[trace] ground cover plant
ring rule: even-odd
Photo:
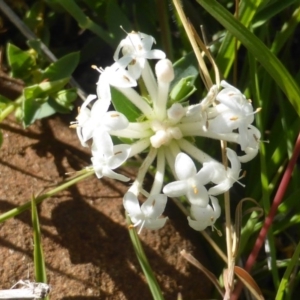
[[[195,231],[210,262],[206,264],[193,253],[183,248],[176,253],[202,271],[196,282],[206,276],[213,287],[200,296],[227,299],[294,299],[299,291],[299,168],[297,161],[300,149],[299,126],[300,103],[299,72],[299,1],[224,1],[206,0],[169,2],[165,1],[57,1],[1,2],[6,72],[2,71],[0,120],[3,121],[13,113],[25,129],[59,113],[64,119],[78,105],[78,111],[69,124],[59,124],[77,135],[77,142],[90,162],[81,168],[74,167],[69,177],[51,187],[46,184],[41,192],[31,187],[32,197],[23,199],[16,208],[3,211],[0,220],[4,223],[31,209],[34,234],[34,257],[35,282],[47,282],[46,251],[42,246],[36,205],[45,203],[60,193],[96,178],[105,186],[106,178],[116,189],[124,181],[120,203],[132,245],[130,250],[135,253],[149,290],[149,298],[160,299],[175,297],[186,299],[197,298],[201,294],[184,294],[187,287],[183,285],[169,293],[161,272],[154,268],[143,248],[141,241],[148,231],[157,230],[162,240],[169,222],[175,222],[165,209],[170,202],[175,204],[171,209],[179,212],[191,232]],[[109,296],[92,294],[96,297],[116,299],[130,297],[112,292]],[[55,283],[49,297],[63,300],[64,296],[55,294]],[[133,289],[130,299],[140,299],[140,292]],[[0,134],[4,147],[8,147],[4,134]],[[136,170],[126,175],[126,170]]]

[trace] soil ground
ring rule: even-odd
[[[47,270],[48,281],[52,287],[50,299],[77,299],[152,299],[145,279],[133,250],[125,221],[121,197],[130,185],[107,179],[99,180],[94,176],[45,201],[38,206],[42,235],[42,240]],[[0,174],[1,178],[0,197],[0,214],[30,200],[32,194],[36,194],[46,188],[52,188],[67,178],[66,173],[80,170],[90,164],[89,150],[81,147],[74,130],[67,127],[74,116],[57,116],[37,122],[26,130],[11,117],[1,124],[4,142],[0,152]],[[186,218],[169,202],[166,210],[169,220],[164,228],[158,231],[142,231],[141,238],[144,248],[152,267],[155,272],[166,299],[177,299],[178,292],[182,294],[183,299],[208,299],[210,294],[211,285],[202,273],[183,259],[179,253],[184,248],[209,268],[209,263],[203,249],[203,241],[198,233],[188,227]],[[34,280],[32,259],[33,251],[33,242],[30,210],[0,224],[0,289],[7,289],[20,279]],[[123,173],[134,179],[137,170],[124,169]]]

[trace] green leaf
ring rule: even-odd
[[[147,256],[146,256],[139,237],[134,227],[129,232],[130,238],[136,255],[141,267],[146,279],[153,298],[153,299],[158,300],[162,300],[165,298],[164,297],[161,290],[153,271],[148,261]],[[126,220],[129,227],[131,224],[129,216],[126,213]]]
[[[55,102],[56,101],[52,100],[52,97],[49,97],[47,100],[47,102],[43,103],[39,106],[35,112],[34,116],[34,120],[41,119],[48,117],[56,113],[58,111],[51,105],[51,101]]]
[[[38,55],[42,56],[43,55],[42,44],[40,39],[31,39],[33,40],[28,40],[27,43],[28,46],[33,49],[38,53]]]
[[[141,112],[137,108],[137,107],[130,102],[127,97],[126,97],[119,91],[113,87],[111,87],[112,102],[116,110],[124,114],[130,122],[136,122],[137,119],[141,116]]]
[[[14,45],[9,43],[7,47],[7,56],[8,62],[11,68],[12,74],[13,77],[18,78],[28,77],[28,74],[36,64],[36,62],[33,56],[34,55],[31,55],[29,51],[24,51]]]
[[[62,1],[58,0],[54,0],[54,2],[61,5],[77,22],[80,28],[90,30],[102,39],[108,44],[113,47],[114,47],[115,42],[111,35],[109,34],[107,30],[104,29],[94,22],[88,17],[85,14],[80,6],[73,0],[66,0]]]
[[[254,19],[254,23],[253,27],[257,27],[262,25],[264,24],[273,17],[278,14],[285,9],[293,4],[298,1],[299,3],[299,0],[284,0],[286,1],[278,0],[273,0],[268,3],[257,13]]]
[[[63,79],[51,82],[44,82],[28,87],[23,90],[23,101],[22,105],[23,113],[23,125],[26,127],[33,123],[37,119],[39,115],[38,111],[44,103],[48,100],[50,95],[59,91],[64,87],[69,80],[69,78],[65,78]]]
[[[188,77],[193,78],[193,82],[192,80],[191,83],[194,84],[194,82],[199,73],[197,68],[198,64],[197,60],[194,53],[190,51],[190,53],[183,57],[173,64],[175,77],[171,84],[170,90],[172,90],[179,82],[181,80]]]
[[[51,96],[48,102],[51,107],[57,112],[62,113],[69,113],[74,107],[73,102],[76,100],[77,96],[76,89],[67,89],[69,90],[64,90],[60,91],[52,97]]]
[[[188,98],[188,97],[196,91],[196,89],[193,83],[194,83],[195,79],[195,76],[188,76],[190,77],[183,78],[174,86],[170,93],[170,99],[171,104],[178,102],[181,102]]]
[[[109,29],[108,32],[112,32],[114,34],[114,38],[117,43],[127,35],[121,30],[120,26],[123,26],[124,29],[130,32],[131,32],[132,28],[131,22],[129,21],[127,17],[124,13],[120,8],[116,0],[109,0],[108,3],[107,7],[106,16],[107,24]]]
[[[63,78],[63,79],[55,81],[47,82],[43,82],[39,84],[37,84],[24,88],[23,93],[25,97],[25,99],[32,98],[44,97],[51,93],[53,93],[57,92],[63,88],[68,82],[70,78]]]
[[[235,56],[233,54],[237,45],[238,49],[241,43],[239,41],[236,45],[236,41],[234,37],[230,31],[227,32],[225,37],[219,50],[218,55],[216,59],[216,63],[219,69],[221,74],[223,74],[225,78],[229,75],[228,74],[232,67]],[[239,22],[248,28],[250,25],[258,9],[263,5],[264,1],[262,0],[251,0],[247,1],[241,1],[239,9]]]
[[[33,195],[32,197],[31,203],[32,215],[33,234],[34,250],[34,260],[35,276],[35,280],[38,282],[47,282],[46,271],[44,256],[41,241],[41,235],[39,221],[38,216],[35,199]]]
[[[49,67],[45,69],[42,79],[46,79],[50,81],[53,81],[62,79],[68,77],[70,77],[76,68],[79,62],[80,57],[80,53],[79,52],[75,52],[66,55],[59,59],[55,62],[51,64],[50,65]]]
[[[43,16],[42,18],[44,7],[44,3],[42,2],[36,2],[27,10],[26,15],[24,19],[24,23],[32,30],[38,31],[38,30],[42,29],[44,21]]]
[[[300,116],[300,88],[291,75],[275,55],[266,47],[264,43],[260,40],[243,25],[237,20],[221,5],[216,0],[196,0],[202,6],[231,33],[244,44],[243,45],[250,51],[266,70],[286,95],[289,100],[298,114]]]
[[[296,269],[299,263],[300,249],[300,242],[299,242],[289,263],[282,278],[279,288],[278,288],[275,300],[287,299],[284,296],[285,289],[289,290],[288,289],[288,286],[291,279],[292,272]]]

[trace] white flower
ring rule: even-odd
[[[189,225],[194,229],[198,231],[202,231],[203,230],[207,227],[209,226],[213,226],[216,220],[220,217],[221,211],[221,209],[219,205],[218,200],[216,197],[210,196],[213,208],[212,208],[208,203],[206,207],[202,207],[197,205],[192,205],[191,208],[191,212],[190,210],[191,218],[189,215],[188,219]]]
[[[96,95],[89,95],[86,100],[81,107],[78,114],[77,119],[76,125],[77,134],[82,145],[85,147],[89,146],[85,143],[94,135],[97,130],[104,131],[120,130],[126,128],[129,123],[126,117],[121,113],[114,111],[108,111],[110,104],[110,100],[106,99],[98,99],[93,105],[91,110],[87,106],[90,102],[96,98]]]
[[[254,126],[253,125],[249,125],[246,138],[247,140],[247,145],[244,151],[246,154],[238,157],[240,161],[240,162],[245,163],[251,160],[257,155],[259,148],[259,144],[261,136],[261,134],[259,130]],[[238,137],[238,141],[240,144],[240,140],[241,136]]]
[[[98,132],[98,133],[94,140],[92,147],[92,153],[93,157],[91,158],[93,166],[95,173],[98,178],[102,178],[104,176],[126,182],[130,180],[130,178],[120,174],[115,173],[113,170],[123,164],[128,157],[130,150],[130,146],[125,144],[113,145],[110,135],[106,131]]]
[[[170,197],[176,197],[186,195],[191,204],[198,205],[202,207],[206,207],[209,201],[207,189],[203,186],[209,182],[210,182],[210,168],[203,168],[197,173],[195,164],[191,158],[187,154],[183,153],[179,153],[176,158],[175,163],[175,171],[177,176],[179,180],[168,184],[163,188],[163,193]]]
[[[191,118],[191,120],[195,119],[196,116],[196,120],[200,118],[201,120],[203,117],[202,115],[203,113],[215,100],[218,93],[218,87],[215,85],[213,85],[208,92],[206,97],[198,104],[191,105],[187,107],[186,116],[187,118]]]
[[[89,129],[88,129],[91,117],[91,110],[87,107],[90,103],[90,102],[96,98],[96,95],[89,95],[80,108],[78,108],[78,115],[76,118],[77,121],[71,123],[70,127],[72,128],[76,128],[76,131],[79,139],[82,145],[82,146],[86,147],[89,146],[85,143],[88,139],[84,140],[83,136],[90,135],[83,131],[89,131]],[[85,130],[82,128],[86,128]]]
[[[137,85],[136,81],[129,73],[125,68],[130,63],[131,59],[130,57],[123,57],[117,61],[111,66],[104,69],[96,69],[101,73],[99,79],[97,83],[97,94],[100,99],[111,99],[110,85],[111,86],[123,88],[133,87]]]
[[[227,169],[221,164],[217,162],[210,162],[202,164],[204,169],[208,168],[211,170],[210,181],[217,185],[209,189],[208,193],[215,196],[225,192],[229,190],[233,185],[240,178],[239,176],[241,169],[241,164],[235,152],[229,148],[226,149],[227,156],[231,164],[231,168],[227,167]]]
[[[163,51],[159,50],[151,50],[152,46],[155,41],[153,37],[140,32],[133,32],[128,34],[126,38],[121,41],[116,50],[114,56],[114,60],[117,61],[122,48],[122,53],[125,57],[129,57],[131,62],[128,66],[128,70],[131,75],[135,80],[139,78],[144,67],[147,59],[164,59],[166,55]]]
[[[243,151],[247,145],[247,133],[248,127],[254,120],[254,114],[252,105],[239,90],[222,80],[221,85],[225,88],[220,91],[215,99],[221,103],[217,105],[211,109],[210,115],[217,114],[215,118],[209,120],[208,130],[213,132],[220,133],[229,133],[236,129],[240,130],[239,131],[240,137],[240,144]]]
[[[167,196],[160,194],[156,195],[152,195],[140,206],[139,202],[135,194],[129,191],[124,195],[123,202],[124,207],[130,217],[134,227],[139,227],[139,234],[143,228],[154,229],[159,229],[163,227],[166,223],[167,217],[163,218],[159,218],[163,212],[165,208],[167,201]]]

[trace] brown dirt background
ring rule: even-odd
[[[130,185],[107,179],[99,180],[93,176],[48,200],[39,205],[39,213],[42,235],[42,240],[47,270],[48,281],[52,288],[50,299],[78,300],[87,299],[152,299],[145,279],[133,250],[125,221],[121,197]],[[28,201],[32,194],[36,194],[44,188],[52,188],[67,177],[65,173],[80,170],[90,164],[89,150],[81,147],[74,130],[67,127],[74,116],[57,116],[36,122],[26,130],[11,117],[0,125],[4,141],[0,151],[0,174],[1,178],[0,197],[0,214]],[[184,299],[208,299],[212,287],[204,275],[181,257],[180,252],[184,248],[209,268],[209,262],[203,250],[203,241],[198,233],[188,227],[186,218],[169,201],[166,211],[169,220],[164,228],[158,231],[143,230],[141,238],[145,251],[162,289],[166,299],[176,299],[179,291]],[[20,279],[29,279],[33,282],[33,241],[30,210],[0,224],[0,289],[7,289]],[[122,171],[133,179],[137,170],[126,170]]]

